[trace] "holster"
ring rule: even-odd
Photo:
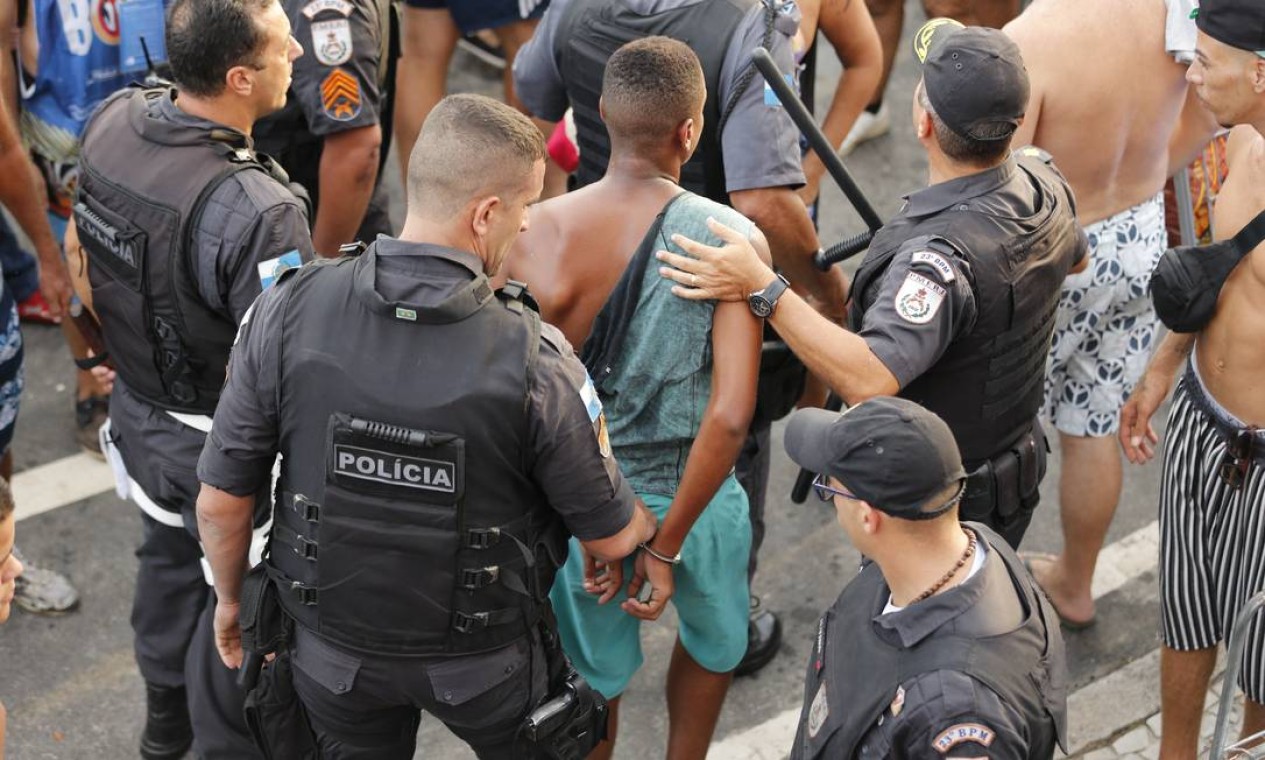
[[[968,473],[967,484],[960,508],[961,520],[977,520],[999,529],[1014,521],[1016,516],[1034,510],[1039,500],[1039,486],[1046,472],[1048,445],[1043,430],[1038,422],[1034,422],[1033,427],[1013,445]]]
[[[243,661],[240,679],[246,691],[244,717],[254,742],[268,760],[316,760],[317,748],[305,711],[293,687],[293,671],[289,646],[294,624],[282,610],[275,585],[267,574],[266,563],[260,563],[247,574],[242,586],[240,621],[242,636]]]
[[[551,606],[546,601],[539,628],[548,674],[548,691],[545,699],[526,718],[520,732],[527,757],[554,760],[583,760],[607,735],[608,706],[605,698],[590,686],[574,668],[562,648]]]

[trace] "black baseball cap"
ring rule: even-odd
[[[1195,16],[1197,28],[1207,35],[1227,45],[1247,51],[1256,52],[1265,51],[1265,5],[1259,0],[1201,0]]]
[[[802,409],[792,416],[785,431],[784,444],[789,457],[802,467],[816,473],[834,477],[859,498],[887,514],[904,519],[927,519],[944,513],[960,500],[967,479],[958,447],[949,426],[937,415],[910,401],[893,397],[873,397],[839,414],[821,409]],[[931,504],[931,500],[955,483],[959,487],[949,499]]]
[[[959,135],[982,142],[1010,139],[1026,112],[1030,93],[1029,79],[1018,47],[1001,31],[983,27],[966,27],[949,18],[935,18],[923,25],[914,36],[914,53],[922,68],[924,90],[936,114],[947,127]],[[998,129],[998,125],[1009,125],[1009,129]]]

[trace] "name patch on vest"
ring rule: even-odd
[[[989,747],[995,739],[995,733],[992,729],[977,723],[954,725],[939,734],[932,742],[934,749],[943,754],[959,744],[966,743],[973,743],[985,747]]]
[[[946,289],[928,278],[910,271],[894,299],[894,306],[897,313],[903,320],[913,324],[924,324],[930,322],[938,311],[947,293]]]
[[[334,444],[334,471],[339,475],[395,486],[452,494],[456,492],[456,471],[453,463],[413,457],[343,444]]]
[[[81,237],[89,239],[98,244],[99,249],[109,253],[120,263],[134,270],[137,269],[140,251],[137,245],[143,245],[144,236],[124,236],[120,230],[90,208],[86,204],[80,203],[75,208],[76,225]]]

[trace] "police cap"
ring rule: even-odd
[[[942,122],[956,134],[978,141],[1008,140],[1018,127],[1026,111],[1030,94],[1029,79],[1018,47],[1001,31],[983,27],[965,27],[952,19],[939,18],[928,21],[914,36],[914,52],[922,67],[923,85],[931,105]]]
[[[819,409],[803,409],[791,417],[785,433],[784,445],[790,458],[803,468],[835,478],[870,506],[901,519],[928,519],[944,513],[957,503],[964,489],[966,475],[956,441],[946,423],[935,414],[910,401],[893,397],[874,397],[840,413]],[[936,503],[928,502],[955,484],[959,486],[950,499]]]

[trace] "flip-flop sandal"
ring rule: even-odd
[[[1096,623],[1096,616],[1082,621],[1075,620],[1065,617],[1048,593],[1042,588],[1059,618],[1061,626],[1070,631],[1081,631],[1091,627]],[[1052,562],[1056,559],[1053,555],[1043,554],[1025,554],[1020,555],[1024,568],[1036,582],[1036,575],[1032,566],[1032,560],[1037,559]]]

